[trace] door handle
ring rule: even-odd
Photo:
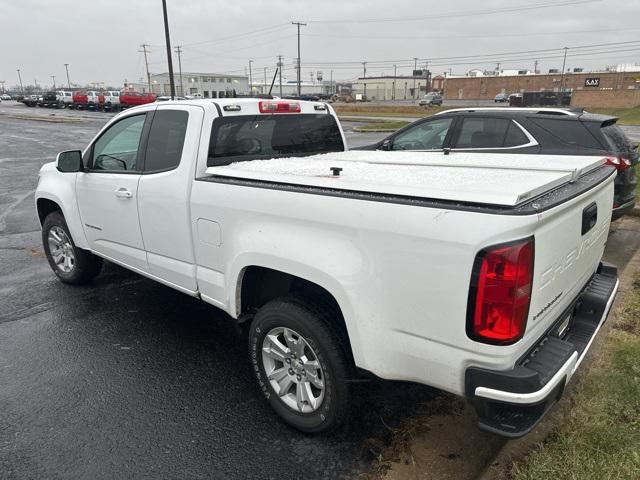
[[[132,192],[125,188],[120,188],[115,191],[115,195],[120,198],[132,198],[133,196]]]

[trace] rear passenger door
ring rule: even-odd
[[[457,130],[454,136],[451,151],[505,151],[526,153],[523,149],[535,147],[537,152],[538,143],[516,120],[508,118],[475,116],[465,116],[459,119]]]
[[[138,204],[140,215],[140,222],[150,273],[166,283],[188,293],[197,291],[189,209],[189,198],[195,174],[195,168],[204,111],[201,107],[181,105],[159,105],[155,113],[149,132],[142,175],[139,183]]]

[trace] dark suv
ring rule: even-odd
[[[545,108],[478,108],[448,110],[415,122],[373,145],[357,148],[355,150],[405,150],[453,152],[458,151],[522,154],[589,155],[604,155],[609,163],[617,168],[618,173],[615,184],[613,219],[618,218],[633,208],[637,183],[636,168],[639,157],[636,145],[632,145],[622,129],[616,125],[617,118],[610,116],[591,114],[579,109]]]

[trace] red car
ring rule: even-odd
[[[121,108],[126,108],[155,102],[157,98],[155,94],[150,93],[128,92],[124,92],[119,96]]]
[[[88,109],[88,94],[84,91],[74,91],[72,97],[71,109]]]

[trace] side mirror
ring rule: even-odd
[[[391,149],[391,140],[387,139],[380,145],[379,150],[383,150],[387,151]]]
[[[82,154],[81,150],[74,150],[61,152],[57,155],[56,161],[56,165],[59,172],[66,173],[71,173],[83,171]]]

